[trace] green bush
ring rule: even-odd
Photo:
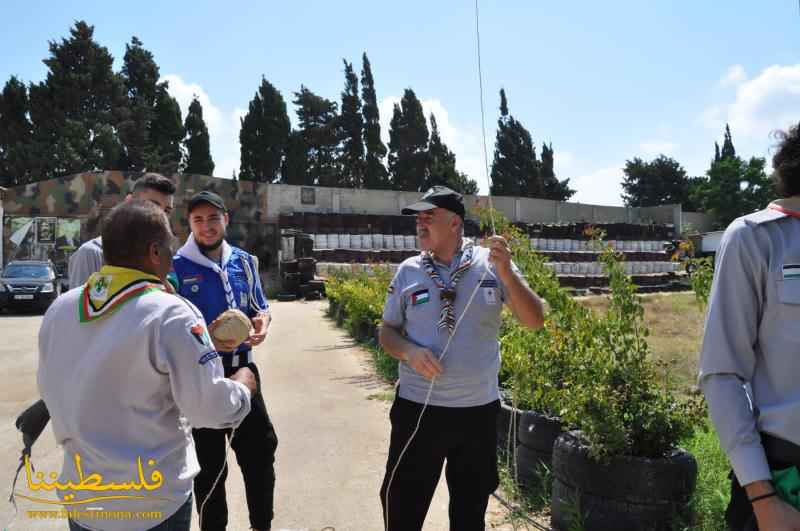
[[[514,227],[500,214],[494,213],[495,230],[510,241],[514,260],[531,287],[549,306],[543,330],[531,331],[511,321],[505,322],[501,338],[503,377],[518,407],[560,417],[567,427],[581,429],[592,445],[593,456],[600,459],[616,455],[658,457],[674,448],[681,439],[691,434],[703,418],[704,408],[700,398],[682,399],[675,394],[668,376],[662,380],[650,355],[646,339],[649,333],[643,321],[644,309],[635,293],[636,289],[621,264],[622,256],[601,240],[603,234],[590,232],[609,276],[611,298],[609,311],[601,316],[582,306],[560,287],[557,277],[538,253],[531,249],[527,237]],[[486,209],[480,213],[483,228],[489,227],[490,212]]]

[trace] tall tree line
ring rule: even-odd
[[[26,84],[12,75],[0,94],[0,186],[13,186],[87,170],[159,171],[168,175],[183,170],[188,155],[192,155],[191,138],[186,138],[186,130],[177,101],[169,94],[167,82],[159,82],[160,72],[153,55],[135,35],[127,45],[120,72],[113,72],[113,55],[94,39],[94,27],[78,20],[73,26],[68,37],[49,42],[49,54],[43,61],[48,70],[44,81]],[[200,165],[206,170],[210,165],[205,161]]]
[[[49,42],[46,79],[28,84],[12,75],[0,93],[0,186],[12,186],[83,171],[99,170],[156,171],[167,174],[186,173],[212,174],[215,167],[210,150],[210,139],[200,100],[195,96],[184,119],[177,101],[170,94],[153,54],[136,35],[126,45],[120,71],[114,72],[111,52],[94,39],[94,27],[80,20],[71,27],[67,37]],[[292,129],[286,101],[278,89],[263,76],[240,124],[240,180],[341,187],[422,191],[438,183],[466,193],[478,193],[477,182],[457,169],[455,153],[443,141],[435,115],[425,116],[421,102],[411,87],[405,90],[401,100],[393,107],[387,146],[382,139],[378,101],[373,70],[366,53],[362,53],[360,74],[353,63],[343,59],[344,84],[338,100],[330,100],[303,85],[292,96],[297,127]],[[559,181],[553,171],[553,145],[542,144],[542,160],[537,159],[530,133],[508,112],[505,93],[501,91],[501,109],[492,176],[492,193],[567,199],[572,193],[567,180]]]

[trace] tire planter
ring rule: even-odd
[[[329,299],[328,315],[335,318],[339,309],[340,304],[337,300]]]
[[[542,451],[531,449],[521,444],[515,448],[515,456],[516,470],[511,471],[512,475],[520,486],[527,490],[543,491],[547,489],[545,481],[549,473],[552,456],[552,451]]]
[[[280,293],[276,296],[276,300],[280,301],[281,302],[287,302],[294,301],[298,298],[297,297],[295,293]]]
[[[552,524],[557,531],[565,531],[582,522],[583,531],[637,531],[641,530],[670,531],[690,517],[689,502],[696,485],[697,463],[692,455],[679,448],[664,458],[615,457],[605,463],[597,463],[589,457],[589,447],[578,432],[569,432],[558,437],[553,450],[553,490],[551,502]]]

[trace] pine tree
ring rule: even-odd
[[[202,107],[197,97],[195,96],[189,107],[184,126],[187,136],[184,142],[187,158],[184,173],[188,174],[213,175],[214,168],[215,166],[210,153],[210,142],[208,130],[203,118],[203,112]]]
[[[441,139],[435,116],[432,112],[430,116],[431,130],[428,151],[428,167],[426,173],[426,180],[422,187],[425,191],[435,185],[446,186],[463,194],[475,194],[478,190],[477,183],[456,169],[456,156]]]
[[[384,189],[389,188],[389,179],[383,160],[387,154],[387,149],[381,140],[379,111],[373,77],[370,63],[364,51],[362,58],[362,70],[361,75],[364,125],[365,163],[364,186],[371,189]]]
[[[158,85],[154,108],[153,118],[150,124],[148,135],[151,148],[147,164],[147,168],[166,175],[175,174],[181,172],[182,168],[183,155],[182,142],[185,136],[185,132],[179,103],[168,93],[168,82],[164,81]]]
[[[500,90],[501,101],[495,145],[495,149],[491,174],[491,194],[495,195],[541,197],[543,192],[539,175],[538,163],[531,136],[527,129],[508,112],[508,105],[504,89]]]
[[[140,171],[147,169],[147,162],[157,160],[153,146],[149,139],[149,130],[155,112],[154,108],[158,89],[157,84],[160,74],[151,52],[142,47],[142,43],[135,35],[126,47],[121,74],[124,83],[126,104],[119,107],[117,128],[124,151],[118,168],[127,170]]]
[[[240,140],[241,163],[240,168],[240,180],[264,182],[274,182],[277,177],[290,132],[290,124],[285,101],[279,91],[263,77],[261,84],[249,106],[248,113],[241,119]]]
[[[7,82],[0,94],[0,187],[9,187],[28,182],[30,177],[29,170],[30,147],[32,136],[32,126],[28,117],[29,107],[29,100],[26,86],[13,75]]]
[[[408,191],[424,191],[425,175],[427,166],[429,134],[421,103],[411,88],[405,90],[400,105],[395,104],[390,125],[389,160],[389,168],[392,178],[392,189]]]
[[[342,100],[340,120],[339,119],[341,143],[339,158],[342,168],[342,185],[354,188],[364,188],[365,163],[364,144],[362,136],[364,132],[364,120],[362,116],[358,85],[358,78],[354,72],[352,64],[343,59],[345,70],[345,86],[341,96]]]
[[[736,157],[736,152],[732,142],[731,132],[728,124],[726,124],[723,145],[720,158],[722,159]]]
[[[94,169],[114,169],[110,161],[119,160],[122,148],[114,129],[116,125],[115,111],[124,103],[124,88],[121,78],[112,71],[113,56],[93,39],[94,27],[78,20],[70,31],[70,37],[59,42],[51,41],[49,45],[50,56],[43,60],[48,69],[46,81],[30,85],[30,115],[34,133],[31,169],[41,180],[65,174]]]
[[[341,169],[336,156],[338,144],[338,107],[336,103],[320,97],[301,84],[301,91],[294,93],[296,99],[292,102],[297,106],[297,114],[301,133],[307,152],[307,174],[312,183],[321,186],[339,186],[341,182]]]
[[[622,185],[624,191],[623,200],[627,206],[645,207],[669,204],[680,204],[687,203],[689,199],[689,179],[683,167],[674,159],[661,155],[648,163],[637,157],[632,160],[628,160],[623,171],[625,176]]]
[[[560,201],[566,201],[576,192],[569,187],[569,179],[560,181],[556,178],[554,170],[554,152],[552,146],[552,142],[549,146],[543,143],[541,161],[539,171],[542,184],[542,198]]]

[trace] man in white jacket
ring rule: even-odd
[[[250,411],[250,398],[257,388],[253,373],[245,367],[227,379],[200,312],[187,300],[167,292],[164,286],[171,264],[173,238],[165,212],[147,201],[134,200],[115,207],[102,233],[105,265],[82,286],[68,292],[54,302],[44,317],[39,336],[38,387],[52,416],[54,434],[65,455],[57,492],[70,514],[70,530],[186,530],[190,529],[192,478],[200,471],[191,435],[191,426],[220,428],[236,426]]]

